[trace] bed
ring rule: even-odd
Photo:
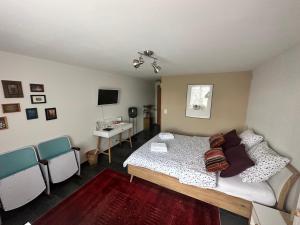
[[[209,148],[209,142],[207,137],[202,137],[179,135],[175,135],[175,139],[164,141],[168,147],[168,153],[154,153],[150,151],[150,146],[152,142],[160,141],[158,136],[156,136],[143,145],[136,151],[124,162],[123,167],[128,166],[128,173],[134,176],[144,179],[180,193],[184,194],[197,199],[227,210],[247,218],[251,216],[252,202],[256,202],[283,210],[287,195],[291,187],[297,179],[300,174],[293,166],[289,165],[279,173],[271,178],[268,182],[254,183],[243,183],[238,176],[227,178],[221,178],[215,173],[211,173],[206,171],[203,158],[205,153]]]

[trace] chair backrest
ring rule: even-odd
[[[12,175],[29,168],[34,166],[38,164],[36,153],[33,146],[29,146],[17,150],[5,153],[0,155],[0,180]]]
[[[45,160],[49,160],[53,158],[68,152],[71,150],[71,145],[70,140],[68,136],[63,136],[61,137],[60,137],[43,142],[38,144],[37,146],[39,157],[40,159]]]

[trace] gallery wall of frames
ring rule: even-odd
[[[32,120],[39,119],[39,113],[44,113],[46,117],[44,117],[46,121],[57,119],[57,113],[56,108],[43,108],[45,112],[38,112],[38,108],[33,106],[37,104],[43,104],[47,103],[44,84],[40,84],[32,83],[29,84],[30,88],[30,93],[23,93],[22,81],[1,80],[4,98],[16,100],[14,103],[7,103],[1,104],[2,112],[0,115],[0,130],[9,129],[9,121],[6,115],[13,113],[24,113],[24,117],[29,121]],[[23,98],[25,94],[30,96],[30,103],[32,107],[22,109],[22,104],[18,103],[18,99]]]

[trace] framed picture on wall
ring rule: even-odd
[[[24,97],[23,92],[22,85],[21,81],[17,81],[1,80],[2,84],[4,93],[4,97],[7,98],[22,98]]]
[[[210,119],[211,115],[211,107],[213,92],[213,85],[188,85],[187,90],[186,111],[186,116],[189,117],[206,119]]]
[[[46,103],[46,95],[31,95],[31,103],[34,104],[41,104]]]
[[[5,117],[0,117],[0,130],[7,129],[8,129],[8,125],[7,118]]]
[[[21,110],[20,104],[18,103],[12,103],[10,104],[2,104],[2,107],[3,113],[9,113],[20,112]]]
[[[27,120],[37,119],[38,117],[38,113],[37,108],[27,108],[26,110],[26,114]]]
[[[42,84],[30,84],[30,91],[33,92],[44,92],[44,85]]]
[[[57,117],[56,108],[46,108],[45,111],[46,116],[46,120],[50,120],[57,119]]]

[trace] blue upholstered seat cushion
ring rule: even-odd
[[[66,153],[70,151],[71,151],[71,147],[69,139],[67,136],[63,136],[58,138],[43,142],[43,143],[38,144],[38,150],[40,159],[45,160],[49,160],[58,156]]]
[[[3,154],[0,155],[0,180],[12,175],[29,168],[34,166],[38,164],[38,163],[35,151],[32,145],[28,147],[24,148],[14,151]]]

